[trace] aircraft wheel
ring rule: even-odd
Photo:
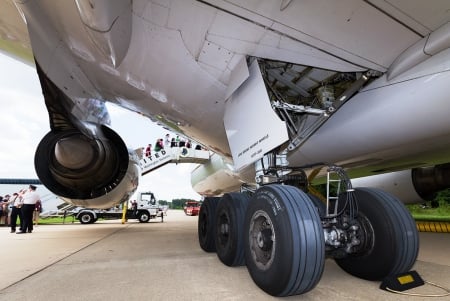
[[[215,244],[218,257],[226,266],[240,266],[245,265],[243,241],[243,226],[245,213],[250,197],[248,194],[240,193],[228,193],[223,196],[217,205],[216,214],[216,237]]]
[[[337,264],[344,270],[354,276],[368,280],[380,280],[387,276],[409,271],[415,262],[418,254],[419,240],[416,225],[410,214],[401,202],[396,198],[385,192],[378,189],[368,188],[357,188],[354,193],[356,197],[360,216],[360,220],[364,218],[367,222],[360,223],[366,236],[365,240],[370,242],[364,250],[360,250],[358,253],[342,259],[336,259]]]
[[[318,211],[308,196],[300,190],[292,186],[274,184],[260,188],[249,201],[244,224],[244,244],[246,265],[253,280],[262,290],[274,296],[285,296],[305,293],[314,288],[320,279],[324,268],[325,252],[324,236]]]
[[[206,197],[200,209],[198,220],[198,235],[200,247],[207,252],[216,252],[215,245],[215,214],[216,208],[220,198],[216,197]]]

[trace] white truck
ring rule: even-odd
[[[161,206],[154,196],[153,192],[141,192],[137,194],[137,199],[133,201],[131,209],[127,207],[125,219],[138,219],[142,223],[148,222],[152,219],[161,218],[162,223],[165,215],[167,215],[167,206]],[[95,223],[99,218],[110,219],[121,219],[123,214],[122,206],[128,204],[122,204],[119,209],[116,207],[105,210],[93,209],[78,207],[73,210],[75,218],[79,220],[83,224],[88,224]]]

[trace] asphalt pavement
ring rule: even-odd
[[[144,224],[133,221],[123,224],[118,220],[104,221],[89,225],[74,224],[58,225],[38,225],[32,234],[16,235],[9,232],[9,228],[0,227],[0,300],[34,300],[171,300],[271,300],[278,299],[266,294],[254,284],[245,267],[228,267],[222,264],[214,253],[206,253],[199,248],[197,238],[197,217],[185,216],[183,212],[171,210],[161,224],[159,219]],[[380,283],[361,280],[347,274],[328,258],[322,278],[317,287],[307,294],[283,298],[285,300],[411,300],[412,297],[393,294],[379,289]],[[414,268],[425,279],[450,288],[450,233],[420,233],[421,245],[418,260]],[[422,294],[438,294],[443,292],[430,286],[422,286],[409,291]],[[413,300],[450,300],[450,297],[437,298],[413,297]]]

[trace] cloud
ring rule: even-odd
[[[5,57],[1,55],[0,62],[2,68],[0,74],[0,103],[2,110],[0,121],[0,139],[1,143],[0,154],[0,163],[2,167],[0,173],[0,177],[27,177],[36,178],[34,167],[34,152],[40,140],[49,130],[48,121],[48,117],[40,87],[34,69]]]

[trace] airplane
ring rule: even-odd
[[[143,115],[203,145],[214,153],[208,163],[199,166],[192,174],[193,188],[205,197],[199,217],[198,235],[200,247],[209,253],[215,251],[222,262],[229,266],[246,265],[252,280],[265,292],[274,296],[287,296],[307,293],[320,282],[326,258],[334,259],[343,270],[359,278],[378,281],[410,270],[416,261],[419,243],[416,225],[402,202],[417,202],[449,186],[450,138],[450,84],[450,2],[442,0],[427,2],[416,0],[303,0],[132,0],[115,1],[99,0],[53,1],[47,0],[7,0],[0,3],[0,47],[2,52],[36,67],[48,112],[51,131],[43,138],[36,151],[35,166],[39,179],[51,191],[74,204],[99,208],[126,201],[136,189],[139,179],[138,160],[109,125],[109,117],[104,102],[110,102]],[[319,182],[327,185],[326,203],[316,195],[310,184]]]

